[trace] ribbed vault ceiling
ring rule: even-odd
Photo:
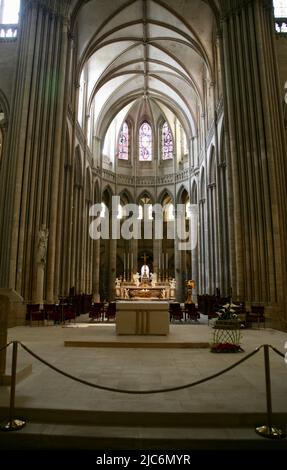
[[[197,134],[197,123],[203,108],[205,82],[213,80],[213,36],[215,28],[214,15],[209,5],[204,0],[167,0],[163,1],[147,0],[123,1],[91,0],[82,6],[78,13],[76,24],[78,35],[78,78],[82,72],[87,86],[87,94],[88,110],[94,99],[94,126],[96,135],[102,136],[114,116],[125,106],[137,99],[145,97],[169,108],[177,115],[189,136]]]

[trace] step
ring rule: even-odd
[[[5,450],[30,449],[60,449],[83,450],[107,449],[111,450],[122,449],[137,450],[141,449],[182,450],[186,449],[195,450],[220,450],[224,449],[233,450],[243,449],[262,450],[287,450],[287,440],[272,440],[259,436],[253,428],[183,428],[143,427],[137,426],[133,427],[109,426],[65,425],[53,423],[27,423],[23,429],[13,432],[0,432],[0,448]]]
[[[241,428],[248,427],[252,428],[266,423],[266,413],[220,413],[216,412],[212,413],[164,412],[141,412],[98,410],[36,408],[17,408],[14,415],[34,423],[51,423],[72,425],[75,424],[79,425],[120,426],[160,427],[171,428],[180,426],[182,428]],[[272,418],[272,423],[280,425],[287,425],[287,413],[273,413]],[[4,407],[0,407],[0,420],[3,421],[8,415],[8,408]]]

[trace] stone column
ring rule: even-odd
[[[175,269],[176,291],[176,302],[183,302],[184,289],[182,277],[182,252],[180,249],[180,237],[179,239],[180,231],[178,225],[182,222],[182,217],[185,222],[185,207],[182,205],[177,205],[175,208],[175,224],[174,247],[174,259]]]
[[[5,247],[5,253],[1,253],[0,266],[1,284],[12,288],[25,295],[26,300],[30,302],[37,288],[37,281],[42,275],[36,262],[37,233],[43,223],[49,230],[49,244],[47,256],[47,282],[49,294],[49,301],[54,301],[54,281],[57,268],[55,264],[57,232],[58,204],[58,195],[62,142],[62,134],[65,124],[63,109],[64,97],[66,92],[65,83],[67,24],[64,19],[67,3],[44,0],[38,2],[23,0],[21,12],[21,25],[19,38],[18,59],[9,137],[9,151],[7,157],[9,162],[1,178],[1,188],[6,195],[4,208],[2,200],[0,209],[1,245]]]
[[[35,287],[33,291],[32,300],[33,303],[42,305],[44,302],[44,296],[43,298],[44,290],[44,277],[46,261],[47,251],[49,232],[45,225],[42,225],[41,229],[37,237],[38,238],[37,242],[36,265],[36,276],[34,285]]]
[[[100,239],[96,240],[93,240],[93,278],[92,282],[93,302],[99,302],[100,300],[99,283],[100,263]]]
[[[109,300],[114,300],[115,296],[115,288],[116,272],[117,250],[117,242],[116,233],[112,233],[112,230],[110,230],[110,234],[111,234],[109,242],[109,258],[110,262],[109,267]],[[110,222],[113,220],[117,220],[118,211],[116,206],[116,208],[110,210],[112,220]]]
[[[232,272],[232,288],[235,296],[246,301],[276,304],[286,304],[286,269],[287,237],[286,190],[287,168],[281,100],[279,91],[276,58],[274,47],[274,24],[272,16],[272,0],[245,1],[241,0],[220,0],[223,38],[222,51],[224,73],[225,118],[228,142],[228,163],[230,171],[233,210],[230,225],[232,229],[231,257],[234,261],[234,268]]]
[[[61,155],[65,140],[65,126],[63,126],[63,122],[66,117],[64,116],[65,102],[65,95],[67,91],[65,87],[66,76],[68,60],[68,25],[66,20],[60,22],[61,29],[59,35],[59,59],[60,57],[58,75],[59,73],[57,112],[55,126],[54,151],[52,163],[53,167],[51,182],[52,188],[59,188],[59,183]],[[51,191],[49,226],[50,233],[49,240],[49,253],[47,267],[47,301],[53,303],[58,296],[58,292],[54,292],[54,281],[55,271],[58,267],[56,263],[56,245],[58,233],[57,216],[59,208],[59,191]]]

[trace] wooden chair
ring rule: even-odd
[[[95,303],[90,307],[89,316],[92,320],[101,321],[103,321],[104,313],[104,303],[100,302],[99,303]]]
[[[185,320],[189,319],[190,320],[198,321],[200,317],[200,315],[195,304],[185,303],[184,311],[185,313]]]
[[[183,312],[181,308],[180,303],[174,302],[176,303],[170,303],[169,305],[170,321],[175,320],[183,321]]]
[[[265,310],[264,306],[258,305],[252,305],[251,308],[251,312],[246,312],[246,325],[252,327],[252,323],[257,323],[258,329],[261,323],[263,323],[265,329]]]
[[[111,320],[111,321],[115,321],[116,313],[116,303],[114,302],[110,302],[105,313],[105,316],[108,322]]]

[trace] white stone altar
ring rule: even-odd
[[[169,335],[169,306],[168,302],[160,301],[162,302],[144,301],[119,301],[116,305],[117,312],[116,315],[116,335]]]

